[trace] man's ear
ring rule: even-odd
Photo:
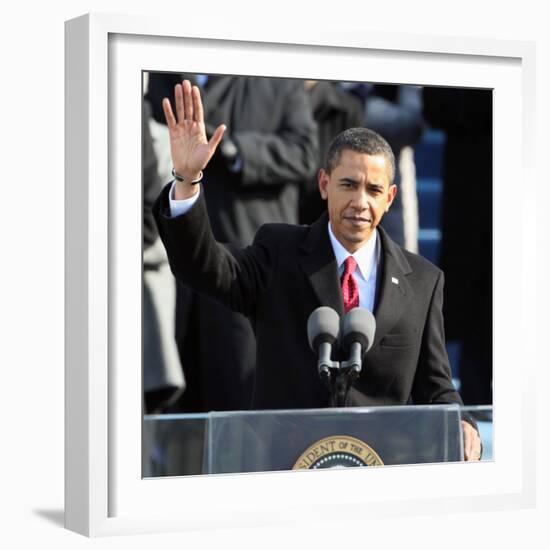
[[[388,211],[397,193],[397,185],[393,184],[389,186],[388,191],[388,202],[386,210],[386,212]]]
[[[328,195],[327,190],[327,188],[329,177],[325,170],[321,168],[319,171],[317,176],[318,180],[318,184],[320,193],[323,200],[327,200]]]

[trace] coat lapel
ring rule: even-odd
[[[406,275],[412,272],[411,267],[402,251],[387,235],[383,229],[378,228],[381,241],[381,253],[380,264],[378,268],[379,291],[375,306],[376,330],[374,345],[378,344],[383,337],[389,332],[405,311],[410,301],[414,296],[414,292],[407,280]],[[301,268],[307,277],[321,304],[332,308],[341,316],[345,315],[337,267],[327,228],[328,216],[325,214],[311,226],[310,230],[301,248],[304,254],[300,262]]]
[[[381,260],[378,273],[380,288],[375,308],[376,329],[374,345],[378,344],[383,337],[387,334],[403,314],[414,295],[414,291],[408,282],[406,275],[412,272],[411,267],[402,251],[387,235],[383,229],[379,228],[379,233],[382,245]]]
[[[344,310],[336,261],[328,233],[328,216],[326,213],[313,224],[301,248],[304,254],[300,263],[302,269],[310,283],[321,304],[332,308],[342,317]]]

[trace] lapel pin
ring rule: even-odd
[[[392,283],[398,285],[399,283],[398,279],[394,277],[392,277]]]

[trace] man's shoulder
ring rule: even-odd
[[[411,272],[423,278],[433,279],[437,279],[442,275],[442,270],[428,259],[416,253],[412,252],[401,246],[391,239],[383,230],[381,234],[383,244],[395,258],[404,272]]]
[[[432,274],[435,276],[439,276],[442,272],[440,268],[423,256],[417,253],[414,253],[402,247],[399,247],[413,270],[417,270]]]
[[[418,298],[423,297],[424,300],[430,300],[436,290],[443,288],[444,280],[443,271],[437,266],[429,260],[419,254],[410,251],[394,243],[393,257],[399,256],[397,263],[405,279]],[[395,263],[390,264],[395,267]],[[386,269],[384,273],[388,273]]]
[[[266,223],[261,226],[256,235],[255,242],[266,241],[293,243],[300,243],[310,230],[310,226],[286,223]]]

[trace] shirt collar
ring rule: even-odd
[[[353,256],[358,266],[361,275],[367,282],[375,270],[372,268],[377,265],[378,253],[377,255],[379,237],[376,229],[370,239],[357,251],[353,254],[350,254],[337,239],[334,235],[329,220],[328,225],[328,230],[330,241],[332,246],[339,270],[343,269],[342,266],[348,256]]]

